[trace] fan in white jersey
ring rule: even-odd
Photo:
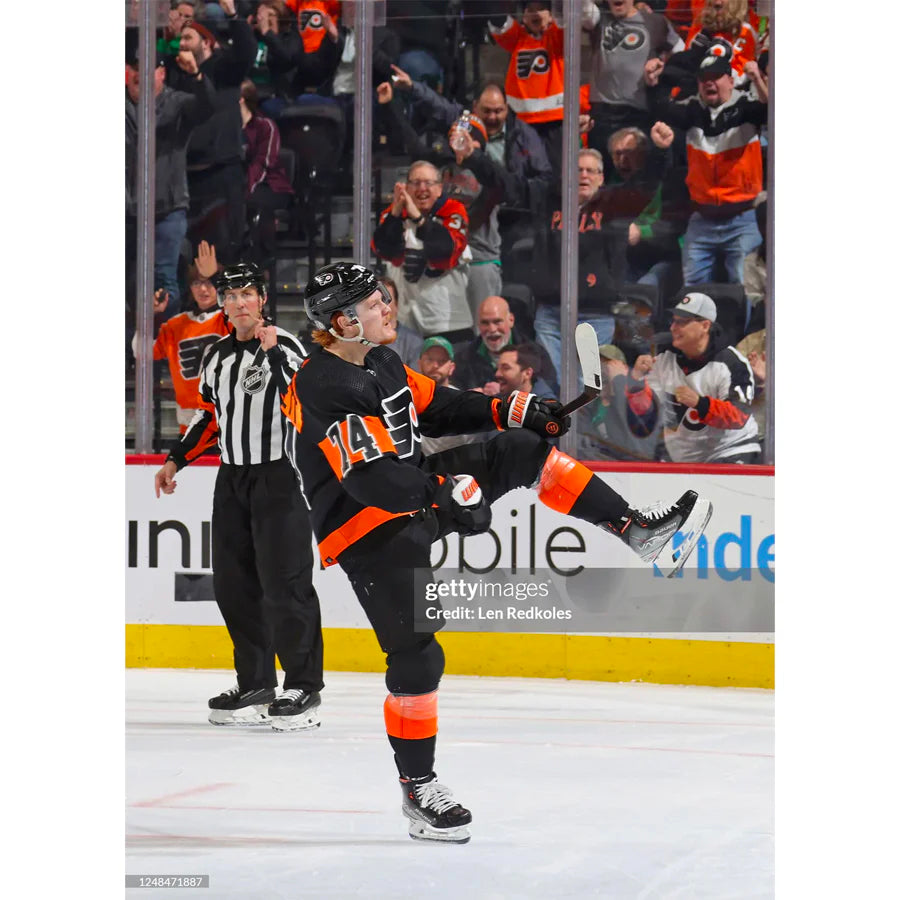
[[[662,415],[666,451],[673,462],[707,462],[758,463],[761,453],[757,424],[750,411],[755,387],[753,372],[747,359],[729,343],[716,324],[717,309],[714,301],[705,294],[694,292],[687,294],[671,314],[672,348],[654,357],[643,355],[637,358],[626,388],[629,409],[644,429],[652,430]]]

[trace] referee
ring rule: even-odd
[[[292,467],[284,452],[285,429],[280,397],[308,353],[290,333],[267,323],[262,313],[266,300],[265,280],[255,265],[242,263],[226,267],[217,281],[218,301],[235,330],[207,348],[201,366],[198,409],[185,434],[174,444],[162,468],[155,475],[156,495],[175,491],[174,475],[218,440],[221,462],[214,491],[212,525],[213,586],[216,600],[233,643],[237,686],[209,700],[209,722],[222,725],[271,724],[275,730],[296,730],[318,726],[323,660],[320,607],[312,582],[311,530],[306,504]],[[276,699],[275,652],[285,673],[283,693]],[[264,352],[259,339],[276,336],[276,344]]]

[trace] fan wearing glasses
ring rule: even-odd
[[[468,213],[460,201],[444,195],[441,172],[431,163],[419,160],[410,166],[406,181],[395,183],[391,205],[382,213],[372,239],[372,249],[377,256],[386,261],[387,274],[398,286],[398,320],[424,337],[442,335],[452,342],[471,339],[473,320],[466,296],[470,250],[468,246]]]

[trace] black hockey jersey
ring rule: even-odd
[[[442,478],[422,470],[421,435],[438,436],[474,431],[491,422],[500,429],[499,401],[476,392],[458,391],[436,386],[430,379],[404,366],[399,357],[387,347],[377,345],[367,352],[363,366],[353,364],[322,348],[315,348],[294,377],[282,400],[282,412],[290,427],[285,449],[298,474],[308,508],[324,566],[335,564],[342,551],[381,524],[429,506]]]

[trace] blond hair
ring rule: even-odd
[[[716,30],[736,36],[740,35],[743,25],[747,18],[748,12],[748,0],[726,0],[723,11],[723,23],[721,29],[717,25],[717,12],[712,6],[713,0],[706,0],[700,15],[700,23],[704,29]]]

